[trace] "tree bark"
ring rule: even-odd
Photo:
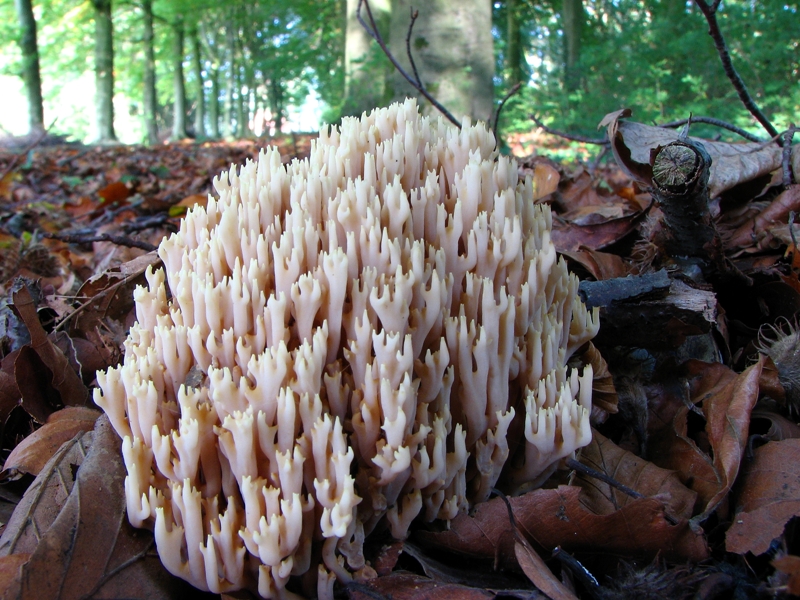
[[[506,57],[507,81],[509,89],[518,83],[522,83],[525,78],[524,59],[524,55],[521,43],[520,21],[518,13],[520,0],[507,0],[506,5],[506,30],[507,28]]]
[[[209,133],[211,138],[216,139],[220,138],[219,117],[219,99],[220,95],[219,74],[219,68],[215,64],[211,69],[210,75],[211,79],[211,96],[209,100],[209,121],[210,129]]]
[[[158,143],[157,112],[156,82],[153,17],[152,6],[152,0],[143,0],[142,4],[144,24],[144,33],[143,37],[145,57],[144,74],[144,122],[148,145],[154,145]]]
[[[108,142],[117,141],[114,129],[114,111],[113,102],[114,90],[113,57],[113,27],[111,11],[112,7],[112,0],[91,0],[95,11],[95,75],[96,87],[95,96],[96,142]]]
[[[457,118],[468,116],[472,119],[488,121],[493,113],[493,93],[494,59],[492,29],[492,3],[488,0],[431,0],[424,3],[413,2],[413,7],[420,12],[411,37],[411,47],[420,77],[427,90]],[[393,0],[392,8],[390,50],[408,72],[413,73],[405,50],[412,0]],[[406,96],[421,96],[396,72],[392,77],[394,99],[399,100]],[[432,111],[423,98],[420,102],[425,112]]]
[[[30,132],[42,131],[44,127],[43,106],[39,57],[37,39],[37,26],[32,7],[31,0],[16,0],[15,4],[21,30],[21,36],[19,41],[23,60],[23,68],[22,75],[26,90]]]
[[[357,20],[357,8],[359,0],[346,0],[345,63],[345,77],[344,100],[342,107],[342,116],[360,116],[362,112],[386,104],[386,83],[393,70],[391,63]],[[389,0],[370,0],[370,8],[383,38],[388,40],[391,17],[391,4]],[[366,19],[365,10],[362,6],[362,16]]]
[[[235,42],[236,28],[233,23],[235,15],[231,10],[228,24],[226,26],[226,39],[228,48],[228,55],[226,77],[226,92],[224,105],[223,126],[223,130],[225,138],[232,138],[234,134],[233,124],[234,118],[234,106],[235,72],[236,67],[235,54]]]
[[[173,50],[173,80],[174,92],[173,115],[173,125],[172,136],[173,140],[178,140],[187,138],[188,134],[186,130],[186,99],[183,69],[184,47],[184,23],[182,15],[178,15],[173,26],[174,31]]]
[[[581,34],[584,18],[583,0],[563,0],[562,11],[562,23],[564,35],[564,52],[565,60],[564,83],[567,91],[573,91],[579,88],[581,80],[579,65],[581,48]]]
[[[202,72],[202,67],[200,43],[197,27],[193,26],[190,30],[190,37],[192,49],[192,69],[194,80],[195,112],[194,127],[196,139],[202,139],[206,137],[205,126],[205,101],[204,84]]]

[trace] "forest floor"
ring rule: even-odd
[[[520,156],[520,175],[535,178],[538,199],[554,207],[554,244],[581,279],[585,301],[600,308],[601,332],[581,357],[594,365],[595,436],[570,467],[558,472],[541,489],[510,499],[494,498],[452,521],[447,529],[419,526],[408,540],[370,539],[365,549],[378,578],[339,589],[348,598],[699,598],[768,598],[800,592],[800,548],[793,517],[800,514],[800,429],[794,417],[800,410],[800,344],[794,328],[800,309],[800,262],[792,216],[800,209],[800,186],[783,184],[779,167],[721,185],[720,175],[736,171],[721,158],[712,177],[710,211],[718,235],[718,269],[703,273],[673,257],[663,242],[664,218],[651,193],[613,162],[559,164],[531,153],[543,138],[522,136],[508,142]],[[50,598],[187,597],[187,585],[168,574],[157,559],[150,533],[131,528],[124,517],[124,503],[100,492],[106,473],[122,470],[118,439],[94,429],[98,413],[90,399],[96,371],[118,363],[126,333],[135,316],[131,292],[158,258],[151,251],[193,205],[206,202],[214,175],[257,155],[262,142],[164,144],[157,147],[50,145],[34,140],[0,149],[0,458],[5,464],[0,477],[0,587],[5,597],[36,598],[33,589],[47,589]],[[285,161],[309,154],[310,135],[276,140]]]

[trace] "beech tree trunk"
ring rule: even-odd
[[[386,83],[393,70],[391,63],[357,20],[357,8],[359,0],[346,0],[345,61],[345,84],[342,111],[343,116],[359,116],[364,112],[387,103],[386,92]],[[391,7],[390,0],[371,0],[369,4],[379,30],[384,39],[388,39],[391,16]],[[367,20],[365,10],[362,6],[362,17]]]
[[[186,130],[186,100],[183,68],[184,48],[184,26],[183,17],[179,15],[176,19],[173,27],[174,31],[173,50],[173,78],[174,92],[173,115],[173,123],[172,138],[175,140],[185,139],[189,136]]]
[[[211,69],[210,75],[211,81],[211,95],[209,101],[209,124],[210,128],[209,133],[211,138],[216,139],[220,138],[219,117],[220,108],[219,103],[220,94],[219,75],[219,68],[215,64]]]
[[[411,75],[412,71],[406,52],[406,39],[410,18],[411,6],[419,12],[411,40],[411,47],[420,77],[427,90],[458,119],[468,115],[472,120],[488,121],[493,113],[493,93],[494,59],[492,29],[492,3],[488,0],[431,0],[422,3],[409,0],[393,0],[392,5],[390,48],[400,63]],[[397,72],[392,77],[394,99],[400,100],[406,96],[421,96]],[[419,101],[424,112],[436,111],[423,99]]]
[[[224,104],[223,127],[224,136],[227,138],[232,138],[234,134],[233,124],[234,118],[234,94],[236,77],[235,76],[236,63],[235,58],[235,42],[236,28],[233,24],[233,20],[235,16],[231,10],[229,23],[226,26],[226,38],[228,54],[226,77],[226,92]]]
[[[204,84],[202,72],[201,49],[197,27],[193,26],[190,30],[190,37],[192,49],[192,69],[194,80],[195,109],[194,128],[196,139],[202,139],[206,137],[205,126],[205,101]]]
[[[581,32],[584,20],[583,0],[563,0],[562,11],[562,23],[564,35],[565,60],[564,83],[567,91],[573,91],[579,89],[581,78],[579,66],[581,47]]]
[[[520,22],[518,13],[520,0],[507,0],[506,5],[506,32],[507,36],[506,49],[506,59],[507,81],[509,88],[525,80],[524,55],[521,40]]]
[[[43,107],[39,58],[37,39],[37,26],[32,7],[31,0],[16,0],[15,4],[21,30],[19,42],[22,54],[22,76],[26,90],[29,121],[29,132],[34,132],[44,130]]]
[[[112,6],[111,0],[91,0],[95,11],[95,77],[96,85],[95,96],[96,142],[106,142],[117,141],[114,129],[114,111],[113,102],[114,90],[113,57],[113,28],[111,12]]]
[[[144,33],[143,37],[145,57],[144,74],[144,122],[148,145],[154,145],[158,143],[157,112],[156,82],[153,17],[152,6],[152,0],[143,0],[142,4],[144,24]]]

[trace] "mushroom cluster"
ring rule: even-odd
[[[535,204],[531,179],[520,183],[514,161],[498,155],[492,134],[481,123],[458,130],[443,121],[420,116],[415,101],[408,100],[321,131],[308,159],[283,165],[276,148],[213,181],[219,197],[189,211],[178,232],[163,240],[158,250],[164,268],[146,273],[148,285],[135,291],[137,323],[129,330],[123,365],[99,374],[95,398],[123,440],[128,515],[132,525],[154,527],[159,556],[169,571],[208,591],[221,592],[249,587],[268,599],[286,597],[289,579],[316,569],[318,595],[330,598],[334,581],[371,576],[362,551],[363,538],[379,526],[402,539],[415,518],[449,520],[499,487],[513,493],[546,479],[560,460],[590,442],[591,369],[568,370],[566,360],[597,332],[598,320],[577,297],[578,282],[558,257],[550,239],[551,213],[547,206]]]

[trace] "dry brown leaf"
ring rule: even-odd
[[[730,248],[743,248],[757,245],[764,248],[764,236],[769,234],[770,228],[788,223],[789,212],[800,212],[800,185],[792,185],[787,188],[779,195],[757,215],[746,222],[738,228],[726,242],[726,246]]]
[[[75,471],[82,463],[88,451],[93,435],[90,431],[82,436],[76,436],[60,448],[32,483],[15,509],[0,538],[0,556],[33,552],[43,532],[47,531],[60,512],[73,488],[75,480]]]
[[[773,566],[778,570],[789,575],[787,586],[787,591],[791,594],[796,596],[800,595],[800,557],[792,555],[785,555],[772,561]]]
[[[787,521],[794,516],[800,515],[800,439],[791,439],[770,443],[756,449],[754,459],[746,464],[742,471],[741,489],[733,522],[726,535],[726,550],[740,554],[748,552],[759,555],[767,551],[773,539],[781,535]]]
[[[645,210],[620,218],[607,220],[601,223],[586,225],[577,225],[562,219],[554,214],[553,223],[552,240],[558,252],[577,251],[585,247],[597,250],[611,245],[620,240],[633,231],[639,221],[646,214]]]
[[[560,179],[560,173],[552,166],[543,162],[538,162],[534,167],[533,181],[534,187],[533,201],[537,202],[548,196],[557,190]]]
[[[693,141],[701,143],[712,158],[709,182],[710,197],[715,197],[739,184],[769,173],[781,167],[782,161],[782,148],[775,143],[733,143],[717,142],[691,137]],[[607,114],[599,125],[606,126],[609,138],[612,142],[612,149],[619,165],[634,178],[647,182],[650,162],[650,151],[660,146],[664,146],[677,140],[679,136],[679,131],[646,125],[620,119],[632,115],[629,109]],[[793,151],[793,162],[800,164],[800,146],[794,146]]]
[[[0,479],[13,479],[24,473],[38,475],[44,467],[63,444],[78,435],[93,429],[95,420],[101,415],[99,411],[85,407],[68,407],[50,414],[47,423],[35,431],[16,446],[6,459]]]
[[[456,584],[436,582],[426,577],[406,572],[394,572],[386,576],[379,577],[359,586],[348,586],[347,591],[349,600],[374,600],[377,594],[378,598],[390,598],[394,600],[432,600],[446,598],[450,600],[484,600],[495,597],[495,594],[487,590],[479,589]]]
[[[628,276],[631,273],[620,256],[613,254],[597,251],[590,248],[582,248],[575,252],[561,252],[566,256],[584,267],[589,273],[593,277],[598,281]]]
[[[14,307],[27,327],[31,340],[28,348],[33,351],[41,363],[48,370],[47,381],[42,381],[43,374],[30,352],[21,352],[14,364],[16,383],[22,393],[24,406],[26,398],[26,391],[30,392],[31,388],[46,386],[56,392],[61,403],[66,406],[77,406],[84,405],[88,397],[88,392],[79,375],[71,366],[67,358],[59,348],[55,346],[40,323],[35,305],[27,286],[23,286],[12,294]],[[49,392],[44,390],[45,395]]]
[[[683,485],[675,472],[660,468],[619,447],[594,430],[592,442],[580,452],[580,462],[611,477],[620,483],[647,497],[658,496],[665,502],[670,516],[685,519],[691,518],[697,494]],[[581,501],[591,511],[597,514],[609,514],[634,501],[632,497],[601,481],[582,474],[577,476],[577,483],[585,490]]]
[[[516,541],[514,547],[517,560],[520,567],[531,582],[551,600],[578,600],[576,596],[559,581],[541,558],[526,540],[523,538]]]
[[[657,498],[637,499],[610,515],[594,515],[583,506],[580,499],[581,489],[574,486],[560,486],[556,489],[542,489],[509,499],[519,528],[527,537],[546,549],[562,546],[565,550],[590,550],[632,556],[653,557],[658,554],[670,560],[702,560],[709,554],[703,537],[692,532],[685,521],[672,525],[665,519],[665,504]],[[447,550],[491,560],[498,559],[500,565],[511,568],[516,564],[513,531],[509,522],[506,506],[501,499],[495,498],[478,506],[473,517],[462,514],[452,521],[449,532],[418,532],[419,539],[426,544]]]
[[[93,437],[88,454],[78,470],[73,488],[54,521],[42,534],[28,561],[22,568],[19,577],[6,593],[5,598],[25,600],[86,598],[90,597],[98,599],[124,598],[135,599],[201,597],[199,593],[165,571],[153,549],[153,535],[149,532],[132,528],[125,517],[124,468],[120,453],[120,441],[105,415],[97,421],[94,431],[83,435]]]
[[[745,449],[751,412],[758,398],[760,375],[764,362],[763,358],[739,375],[720,363],[711,364],[698,361],[689,361],[687,365],[691,375],[695,376],[691,393],[691,402],[696,405],[701,404],[706,419],[705,432],[713,457],[700,448],[695,440],[688,436],[688,419],[689,407],[680,408],[675,415],[672,427],[661,430],[650,439],[651,456],[656,465],[679,472],[682,480],[698,493],[698,501],[703,513],[695,518],[702,521],[715,510],[728,493],[736,478]]]

